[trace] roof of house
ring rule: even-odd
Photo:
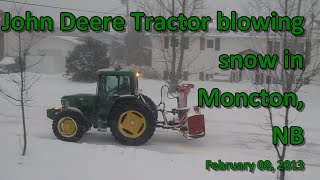
[[[259,53],[251,49],[246,49],[248,50],[245,50],[239,53],[240,55],[245,56],[251,54],[256,55],[261,53]]]
[[[56,36],[59,38],[70,42],[75,45],[79,45],[84,43],[77,38],[79,37],[65,36]]]

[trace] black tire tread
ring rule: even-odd
[[[146,106],[139,101],[137,100],[124,100],[114,105],[109,115],[109,119],[111,122],[111,127],[110,127],[112,135],[114,136],[117,141],[124,145],[131,146],[137,146],[142,145],[149,141],[153,135],[155,131],[156,125],[155,119],[153,118],[152,111]],[[139,137],[134,139],[128,138],[122,135],[120,131],[118,129],[118,120],[121,115],[128,110],[135,110],[141,113],[145,116],[147,123],[147,127],[144,133]]]
[[[143,98],[145,100],[146,104],[150,109],[153,113],[154,115],[155,120],[157,121],[158,119],[158,109],[156,105],[152,99],[147,96],[143,94],[140,94]]]
[[[52,129],[55,136],[60,140],[68,142],[76,142],[80,140],[84,134],[85,133],[84,129],[85,124],[86,124],[82,116],[75,112],[65,111],[58,114],[52,124]],[[60,119],[64,118],[65,117],[69,117],[73,119],[77,124],[78,128],[78,132],[72,137],[68,138],[61,135],[58,130],[58,123]]]

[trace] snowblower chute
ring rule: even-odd
[[[159,111],[162,113],[164,121],[162,122],[158,122],[158,126],[166,129],[170,129],[177,130],[183,134],[183,135],[189,139],[193,139],[200,138],[205,136],[205,128],[204,115],[200,113],[200,109],[197,105],[192,108],[188,108],[188,97],[190,90],[195,86],[192,84],[182,84],[177,87],[178,96],[177,99],[178,104],[177,108],[171,110],[170,112],[165,110],[166,105],[162,100],[159,106]],[[176,118],[172,118],[174,119],[169,122],[166,115],[169,113],[179,116]],[[164,86],[161,91],[162,94],[164,87],[168,86]]]

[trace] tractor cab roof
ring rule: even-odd
[[[99,76],[100,75],[115,76],[135,76],[137,72],[137,71],[130,69],[117,69],[109,68],[107,69],[102,69],[98,71]]]

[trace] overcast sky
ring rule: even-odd
[[[29,0],[25,1],[23,0],[19,2],[25,2],[39,4],[43,5],[56,6],[70,8],[81,9],[93,11],[112,12],[116,14],[111,14],[109,15],[121,14],[125,14],[126,11],[124,7],[123,7],[114,11],[111,11],[116,8],[121,7],[121,1],[119,0],[59,0]],[[239,12],[245,12],[245,7],[247,7],[247,0],[207,0],[206,2],[208,15],[212,16],[214,18],[215,14],[214,11],[221,10],[225,12],[228,12],[232,10],[235,10]],[[31,11],[38,16],[43,15],[47,15],[51,16],[55,19],[59,19],[59,12],[64,11],[62,10],[43,7],[28,6],[24,6],[25,9]],[[0,2],[0,8],[4,11],[11,11],[15,8],[12,3]],[[88,13],[69,11],[77,15],[91,16],[96,15],[103,16],[103,14]],[[138,10],[131,3],[130,7],[132,11]],[[17,2],[20,0],[16,0]]]

